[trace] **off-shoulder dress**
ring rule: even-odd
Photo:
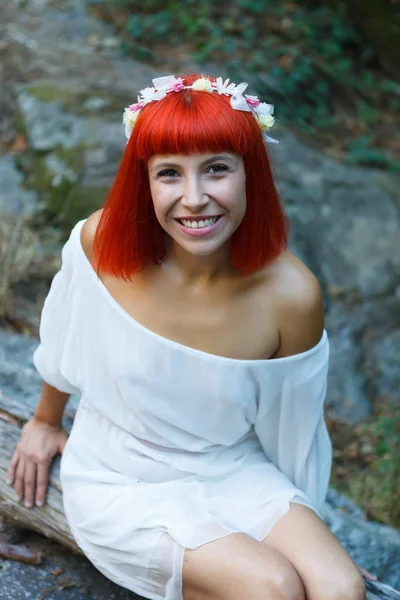
[[[73,426],[62,457],[61,476],[65,514],[74,538],[90,561],[110,580],[151,600],[182,600],[182,567],[184,551],[238,531],[261,541],[279,519],[290,509],[290,502],[300,502],[319,514],[328,489],[332,457],[331,443],[324,418],[329,349],[326,330],[315,347],[294,356],[267,360],[240,360],[213,355],[164,338],[141,325],[118,304],[95,273],[82,248],[80,234],[84,221],[78,222],[62,251],[62,267],[54,278],[42,312],[39,346],[34,355],[34,364],[44,380],[61,391],[80,394],[81,398]]]

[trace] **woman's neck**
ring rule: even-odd
[[[231,244],[227,244],[211,255],[203,256],[194,255],[186,251],[180,246],[171,242],[167,247],[167,253],[163,263],[172,273],[179,278],[180,282],[190,285],[209,285],[215,283],[221,279],[225,279],[237,273],[231,262]]]

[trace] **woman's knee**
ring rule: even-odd
[[[211,580],[205,577],[201,585],[191,586],[188,580],[184,588],[184,600],[243,600],[243,597],[247,600],[306,600],[304,587],[300,578],[290,563],[283,558],[282,562],[278,566],[275,561],[273,565],[267,561],[256,561],[251,565],[245,563],[241,566],[236,565],[231,569],[222,569],[219,575]]]
[[[271,591],[271,596],[266,595],[264,599],[268,600],[270,597],[279,600],[306,600],[305,592],[303,584],[299,576],[293,566],[290,563],[282,567],[274,575],[268,574],[268,580]]]
[[[305,600],[304,586],[296,570],[290,561],[280,553],[254,540],[243,534],[233,534],[204,545],[194,550],[186,550],[183,565],[183,592],[184,600],[258,600]]]
[[[334,573],[334,568],[332,571],[332,577],[329,578],[329,581],[320,582],[318,589],[314,589],[310,600],[320,600],[322,597],[325,600],[366,600],[366,587],[363,578],[355,566],[354,570],[347,573]]]

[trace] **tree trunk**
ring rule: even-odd
[[[76,552],[81,553],[68,527],[64,513],[59,475],[60,457],[56,458],[52,466],[46,504],[41,508],[36,507],[29,509],[16,501],[14,488],[7,484],[7,472],[9,464],[20,436],[22,424],[31,417],[31,407],[19,404],[17,405],[0,392],[0,512],[8,523],[18,527],[36,531],[60,543]],[[67,429],[71,426],[73,410],[69,409],[66,418]]]

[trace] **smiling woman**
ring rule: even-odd
[[[155,214],[160,225],[169,236],[169,252],[173,251],[176,244],[195,256],[224,253],[226,264],[230,265],[232,236],[240,225],[246,213],[246,176],[242,156],[227,154],[211,156],[200,154],[193,154],[188,156],[182,155],[169,156],[175,162],[168,162],[168,156],[155,155],[149,160],[150,188]]]
[[[161,78],[140,93],[137,103],[125,109],[124,122],[129,140],[116,179],[103,210],[76,224],[62,254],[62,267],[54,279],[42,313],[39,345],[33,360],[45,383],[34,418],[26,424],[10,465],[9,478],[29,506],[44,502],[50,462],[56,453],[62,451],[61,476],[65,513],[74,538],[92,563],[110,579],[142,596],[155,600],[362,600],[366,593],[359,570],[324,523],[320,512],[328,489],[332,452],[324,417],[329,351],[320,286],[308,267],[286,249],[287,222],[274,185],[263,133],[273,124],[272,106],[244,93],[247,85],[198,76]],[[68,443],[60,422],[69,393],[80,392],[81,400]]]
[[[187,89],[175,93],[170,93],[160,101],[149,103],[142,108],[133,129],[113,187],[110,193],[96,234],[95,247],[96,264],[100,271],[128,278],[150,261],[159,262],[165,255],[165,242],[162,228],[155,215],[152,196],[153,182],[167,182],[165,178],[153,180],[153,171],[149,182],[148,171],[148,161],[153,168],[155,157],[161,157],[160,163],[167,162],[166,168],[177,170],[174,177],[168,176],[168,183],[180,172],[176,168],[176,155],[185,156],[208,152],[210,162],[219,161],[217,155],[227,151],[231,159],[225,162],[229,181],[237,178],[245,172],[245,195],[247,199],[247,206],[243,220],[232,241],[232,262],[235,268],[248,273],[256,270],[280,255],[287,245],[287,222],[278,197],[261,128],[251,111],[233,110],[228,95]],[[185,77],[185,84],[190,87],[198,76]],[[194,184],[192,192],[200,193],[200,189]],[[186,184],[194,183],[192,176],[190,181],[186,178]]]

